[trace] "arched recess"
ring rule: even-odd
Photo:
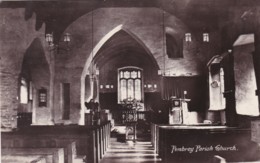
[[[150,62],[157,68],[155,69],[159,69],[159,66],[152,53],[151,52],[143,42],[134,34],[129,30],[127,29],[122,25],[119,25],[116,27],[108,33],[99,41],[91,52],[84,66],[84,68],[81,77],[81,116],[79,124],[84,124],[84,111],[85,107],[84,104],[85,100],[90,100],[88,99],[93,98],[93,94],[94,90],[93,89],[94,83],[90,84],[86,84],[91,88],[85,88],[85,83],[86,79],[90,76],[92,76],[90,72],[96,71],[97,66],[100,66],[100,64],[96,64],[101,60],[99,59],[107,56],[103,54],[97,55],[104,45],[114,36],[118,33],[123,32],[125,33],[138,44],[142,48],[145,53],[147,58],[149,58]],[[113,55],[112,58],[115,58],[119,56],[119,53]],[[88,90],[92,92],[91,93],[87,93],[84,91]],[[96,83],[98,89],[98,80],[96,80],[97,81]],[[88,96],[90,97],[85,97],[86,94],[90,95]],[[103,62],[104,60],[101,59]],[[108,48],[111,49],[113,48]]]
[[[168,58],[174,59],[183,58],[183,36],[184,34],[181,35],[176,31],[172,28],[170,27],[165,27],[165,31],[166,51]]]
[[[52,124],[51,100],[51,94],[50,83],[51,75],[50,66],[46,57],[44,49],[41,42],[39,38],[35,38],[29,47],[26,51],[24,56],[22,66],[19,80],[25,79],[28,90],[28,102],[20,103],[19,107],[18,112],[23,112],[32,113],[32,123],[40,125],[48,125]],[[44,104],[40,104],[39,90],[46,90],[46,98]],[[19,95],[21,90],[18,90]],[[18,88],[20,88],[20,84],[19,86]],[[20,83],[20,81],[17,82]]]

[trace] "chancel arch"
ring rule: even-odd
[[[118,78],[117,73],[120,68],[125,67],[137,67],[142,70],[143,79],[145,80],[143,84],[156,85],[156,89],[147,91],[147,92],[151,91],[158,92],[160,82],[158,81],[158,77],[157,73],[159,69],[157,62],[149,50],[140,39],[127,29],[122,27],[124,26],[120,25],[110,32],[114,34],[109,33],[105,36],[101,40],[95,47],[87,61],[83,72],[87,78],[94,74],[88,72],[95,72],[95,81],[98,81],[97,90],[93,89],[94,83],[86,84],[90,86],[89,89],[85,89],[85,85],[81,87],[81,91],[83,92],[83,88],[84,86],[84,91],[92,91],[93,93],[84,93],[89,95],[89,97],[82,97],[84,100],[93,98],[92,95],[96,90],[99,97],[100,98],[96,100],[100,102],[101,107],[105,105],[105,109],[113,108],[118,102],[118,98],[117,89],[119,84],[117,78]],[[144,95],[141,96],[142,102],[144,102]],[[143,86],[142,88],[140,84],[140,90],[143,90]],[[88,71],[85,70],[86,66],[88,67]],[[107,96],[111,99],[107,99],[106,95]],[[102,99],[106,99],[105,101]],[[82,99],[83,105],[84,103]],[[102,46],[99,45],[102,44]]]

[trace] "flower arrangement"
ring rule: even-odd
[[[133,100],[131,97],[129,98],[124,99],[122,103],[123,107],[134,110],[138,110],[142,109],[142,105],[140,101],[139,101],[134,98]]]

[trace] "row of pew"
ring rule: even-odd
[[[20,128],[15,131],[9,132],[1,132],[1,146],[2,144],[1,153],[2,154],[1,161],[3,163],[29,163],[84,163],[99,163],[103,157],[108,148],[109,144],[111,126],[109,121],[100,125],[86,126],[71,125],[65,126],[62,125],[58,126],[32,126]]]
[[[190,125],[169,125],[155,124],[151,123],[151,141],[156,153],[161,158],[163,163],[172,163],[176,162],[189,163],[214,162],[213,159],[223,158],[227,162],[255,162],[260,161],[260,150],[258,144],[255,142],[251,141],[251,129],[233,127],[221,126]]]

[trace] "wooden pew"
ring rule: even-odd
[[[53,148],[60,148],[58,147],[64,148],[64,154],[65,152],[64,161],[66,163],[73,163],[73,161],[77,154],[76,154],[76,146],[78,146],[78,149],[82,151],[78,153],[78,155],[85,155],[84,150],[82,146],[92,146],[86,142],[85,144],[84,141],[85,140],[91,139],[89,137],[85,138],[82,138],[82,136],[77,137],[79,138],[74,138],[72,134],[72,136],[61,135],[56,137],[56,135],[37,135],[34,137],[33,135],[21,134],[17,135],[3,134],[2,137],[2,147],[19,148],[44,148],[48,149]]]
[[[38,136],[40,135],[35,135],[35,138],[33,135],[19,134],[8,134],[4,133],[3,135],[2,133],[2,147],[5,148],[11,148],[9,149],[16,148],[20,148],[26,150],[26,148],[39,148],[46,149],[59,148],[63,148],[64,152],[63,157],[63,162],[68,163],[73,163],[73,158],[75,157],[76,153],[76,143],[75,141],[67,140],[66,139],[62,140],[62,136],[61,138],[53,138],[52,136],[44,135]]]
[[[151,142],[154,148],[156,154],[158,154],[159,148],[159,140],[158,142],[159,138],[159,125],[157,124],[151,123]]]
[[[46,158],[46,162],[49,163],[64,163],[64,149],[62,148],[2,148],[2,155],[9,155],[13,156],[14,155],[31,156],[35,155],[38,156],[45,156]]]
[[[111,128],[110,123],[105,123],[107,124],[102,125],[96,130],[93,133],[93,139],[95,143],[93,147],[95,148],[92,150],[96,152],[94,152],[95,157],[95,161],[93,162],[100,162],[104,155],[107,150],[109,142],[110,136],[110,132]]]
[[[45,156],[37,155],[25,155],[27,156],[19,155],[2,155],[1,158],[1,162],[4,163],[47,163],[46,158]]]
[[[108,122],[102,125],[94,126],[33,126],[21,129],[20,130],[8,133],[2,133],[2,147],[7,148],[43,148],[64,148],[65,158],[65,163],[72,163],[77,154],[77,156],[85,156],[86,162],[95,163],[99,163],[107,149],[110,136],[110,123]],[[75,145],[70,144],[75,141]]]
[[[159,126],[159,155],[164,163],[185,162],[201,163],[202,162],[210,162],[215,155],[225,158],[227,162],[241,162],[260,160],[260,152],[256,143],[252,142],[250,138],[250,129],[243,129],[221,126],[191,126],[175,125],[173,126]]]

